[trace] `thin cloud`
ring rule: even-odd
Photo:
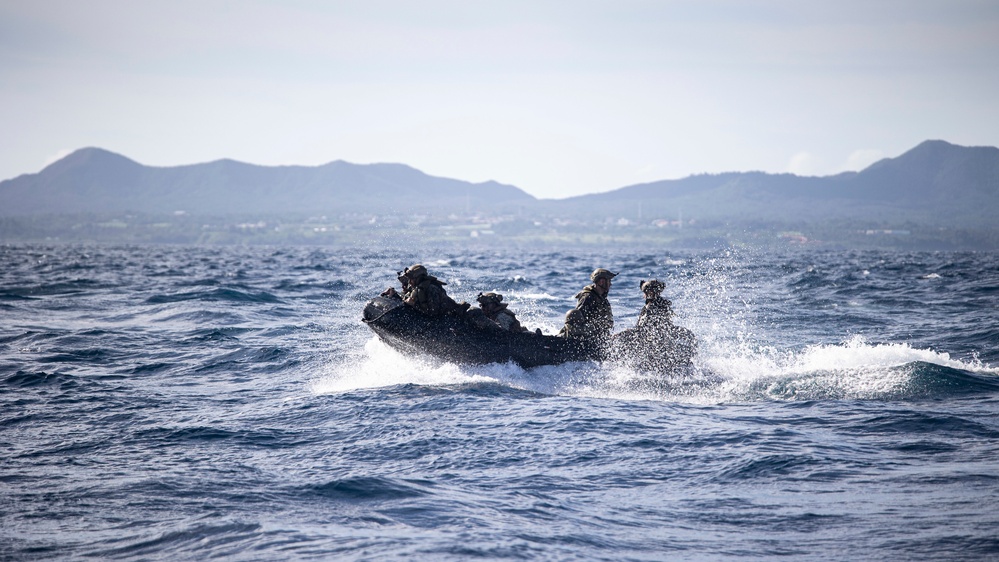
[[[72,153],[75,149],[61,149],[46,159],[42,167],[43,168],[48,166],[67,156]]]
[[[848,158],[846,163],[842,166],[841,171],[859,171],[886,157],[884,151],[877,149],[859,149],[851,153]]]
[[[819,169],[819,162],[816,156],[806,151],[801,151],[792,156],[787,166],[787,172],[800,176],[811,176],[818,175]]]

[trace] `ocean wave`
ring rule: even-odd
[[[433,494],[427,489],[431,484],[426,481],[403,480],[381,477],[353,477],[329,481],[303,489],[304,493],[320,496],[329,499],[333,499],[351,502],[386,501],[415,498]]]
[[[118,372],[124,375],[139,375],[159,373],[175,369],[179,366],[175,363],[171,362],[154,361],[147,363],[141,363],[131,366]]]
[[[291,293],[295,295],[295,298],[303,298],[315,300],[329,298],[330,294],[339,291],[349,291],[354,289],[353,285],[342,281],[326,282],[297,282],[290,280],[283,280],[272,287],[273,291],[281,293]]]
[[[0,329],[1,483],[9,508],[0,512],[4,554],[13,559],[456,559],[776,558],[983,559],[995,551],[993,504],[997,501],[997,393],[994,254],[969,255],[848,252],[739,255],[714,251],[677,259],[647,249],[505,250],[386,252],[368,248],[156,247],[93,248],[18,246],[0,248],[11,266],[0,271],[0,291],[90,279],[74,294],[7,300]],[[528,325],[557,325],[596,265],[622,271],[611,297],[619,330],[632,324],[643,301],[636,281],[654,275],[665,281],[680,318],[703,342],[693,368],[666,377],[609,363],[584,362],[527,369],[511,364],[455,365],[397,353],[376,339],[360,319],[364,301],[394,282],[393,272],[415,260],[431,263],[440,255],[449,258],[440,273],[453,297],[469,301],[477,292],[499,287]]]
[[[233,289],[217,289],[210,291],[199,291],[183,293],[153,295],[144,301],[149,304],[163,304],[187,301],[220,301],[246,303],[280,303],[284,301],[269,292],[246,292]]]
[[[772,346],[754,348],[746,342],[731,348],[719,343],[701,357],[703,366],[725,379],[726,393],[733,399],[851,399],[897,399],[932,397],[936,393],[952,394],[956,392],[995,392],[995,378],[999,371],[976,361],[964,361],[953,358],[947,353],[913,347],[906,343],[868,344],[863,337],[856,336],[844,343],[807,346],[800,350],[781,350]],[[965,373],[971,374],[973,382],[963,379]],[[933,386],[927,381],[937,381]]]
[[[78,295],[102,289],[112,288],[114,286],[91,279],[76,279],[68,281],[52,283],[41,283],[33,285],[6,287],[0,293],[0,298],[7,300],[30,300],[40,297]]]
[[[866,417],[852,423],[842,430],[858,433],[908,435],[910,439],[914,436],[933,436],[945,439],[948,434],[977,437],[981,439],[992,440],[999,438],[999,429],[956,414],[930,411],[905,410],[892,412],[892,415],[878,415]],[[939,449],[947,444],[936,444],[928,445],[925,439],[904,443],[893,443],[886,445],[895,448],[904,446],[909,450]]]
[[[8,289],[0,291],[0,301],[25,301],[36,300],[40,297],[30,296],[33,294],[31,290],[17,289]]]
[[[7,377],[3,381],[4,385],[19,388],[27,388],[41,386],[59,385],[64,388],[75,387],[79,382],[78,377],[69,374],[54,372],[52,373],[44,371],[28,371],[18,370],[16,373]]]
[[[193,559],[240,556],[261,542],[261,525],[232,522],[234,523],[212,524],[198,523],[175,530],[157,533],[142,532],[136,533],[123,530],[114,537],[85,546],[83,552],[90,556],[99,558],[134,559],[158,558],[169,552],[171,557],[182,559]]]
[[[185,343],[211,341],[238,341],[240,336],[247,333],[252,333],[254,330],[250,328],[232,327],[223,327],[219,328],[207,328],[195,330],[189,333],[185,339]]]
[[[969,394],[994,393],[999,390],[999,384],[965,371],[919,362],[913,362],[895,366],[872,365],[852,368],[785,373],[761,376],[749,379],[743,377],[727,381],[719,397],[724,396],[726,401],[789,400],[797,401],[830,400],[878,400],[901,401],[941,398]]]
[[[167,448],[186,445],[196,442],[230,441],[235,446],[270,450],[289,449],[299,447],[311,440],[295,429],[255,428],[229,428],[204,425],[193,425],[184,427],[164,426],[143,429],[129,436],[130,440],[152,444],[156,447]]]
[[[84,364],[105,364],[109,362],[113,359],[120,356],[120,353],[114,350],[99,348],[88,348],[86,349],[72,349],[66,352],[42,356],[35,360],[40,363],[61,363]]]
[[[207,323],[220,324],[240,324],[246,320],[241,314],[229,311],[205,310],[198,310],[186,312],[176,313],[174,308],[163,308],[153,312],[158,316],[152,320],[157,322],[170,323],[181,322],[190,323],[196,325],[202,325]],[[165,312],[169,314],[162,315]]]
[[[717,482],[745,480],[750,481],[758,481],[762,479],[796,477],[800,478],[803,473],[810,473],[821,468],[825,463],[820,458],[807,454],[792,454],[783,453],[756,456],[752,458],[742,458],[731,463],[720,471],[711,479]]]
[[[242,348],[210,359],[198,366],[192,368],[193,372],[201,375],[213,373],[229,373],[238,378],[244,378],[251,373],[275,373],[290,369],[300,364],[300,360],[290,354],[290,350],[280,347],[266,346],[258,348]]]

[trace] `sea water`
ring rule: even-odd
[[[696,252],[509,249],[392,250],[286,247],[88,246],[17,244],[0,249],[0,559],[464,560],[885,559],[981,560],[999,557],[999,254],[724,250]],[[693,331],[701,342],[693,370],[672,376],[635,372],[611,364],[579,363],[526,370],[507,363],[468,367],[400,354],[379,341],[360,320],[364,302],[395,282],[395,271],[422,261],[456,299],[472,302],[479,291],[499,291],[524,325],[554,334],[592,268],[618,270],[610,295],[617,331],[633,325],[641,306],[640,279],[664,280],[679,323]]]

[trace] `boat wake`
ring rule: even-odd
[[[717,344],[703,351],[690,367],[669,375],[642,372],[611,363],[581,362],[524,369],[514,364],[461,365],[398,353],[375,337],[366,342],[363,356],[349,360],[331,360],[312,380],[309,387],[315,395],[403,385],[471,387],[489,384],[545,395],[579,396],[631,400],[656,400],[706,404],[737,402],[832,400],[916,400],[966,394],[999,392],[999,370],[976,361],[962,361],[932,350],[914,348],[906,344],[869,344],[857,336],[843,343],[808,347],[795,351],[739,344],[729,348]]]
[[[717,373],[724,381],[717,391],[719,396],[734,400],[833,400],[844,399],[899,400],[935,398],[950,395],[999,391],[999,369],[987,366],[976,360],[966,361],[951,358],[949,354],[927,349],[914,348],[905,343],[869,344],[862,337],[856,336],[841,344],[809,346],[799,351],[781,351],[773,348],[749,349],[742,347],[734,353],[710,356],[706,360],[706,367]]]

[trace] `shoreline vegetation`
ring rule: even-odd
[[[0,217],[0,242],[147,244],[356,246],[363,244],[397,245],[401,240],[429,244],[457,244],[476,248],[498,245],[551,246],[641,246],[669,249],[707,249],[731,247],[841,249],[954,250],[999,250],[999,231],[981,228],[949,228],[912,222],[877,222],[866,220],[832,220],[820,222],[714,221],[652,219],[643,221],[621,217],[569,221],[551,217],[456,215],[436,217],[428,214],[388,215],[354,213],[337,216],[271,215],[225,215],[114,213],[83,213]]]

